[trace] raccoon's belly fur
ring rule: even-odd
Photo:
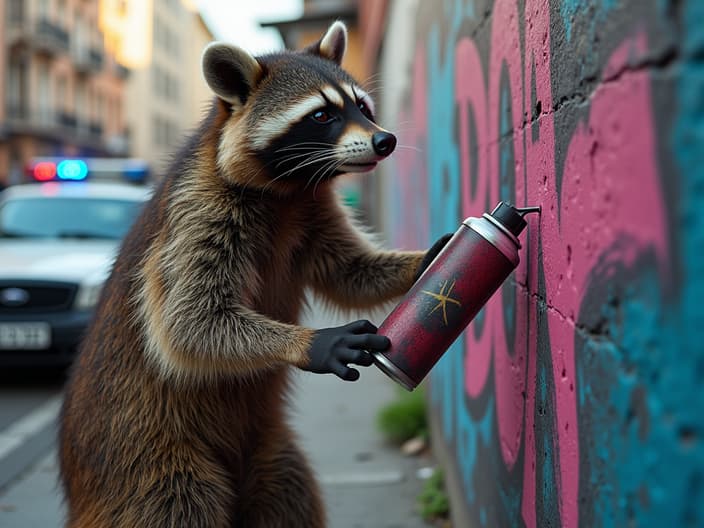
[[[67,387],[62,417],[60,454],[62,473],[71,508],[68,526],[239,526],[260,525],[249,521],[248,512],[272,508],[280,501],[280,519],[294,506],[277,492],[290,493],[282,488],[278,474],[260,476],[258,467],[271,464],[276,468],[294,469],[301,492],[290,495],[311,511],[300,514],[322,525],[322,508],[317,485],[303,455],[296,448],[293,434],[286,422],[286,399],[290,366],[275,367],[244,377],[226,377],[197,384],[178,385],[163,379],[143,353],[139,328],[134,325],[126,303],[117,301],[112,314],[97,319],[86,338]],[[279,271],[263,281],[270,286],[253,308],[285,322],[296,321],[303,298],[302,288],[283,288],[290,275]]]

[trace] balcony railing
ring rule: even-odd
[[[25,16],[25,9],[24,0],[7,0],[6,12],[7,16],[6,23],[10,26],[19,26],[23,24]]]
[[[104,55],[102,51],[96,48],[91,48],[89,54],[89,61],[92,68],[96,71],[102,70],[104,62]]]
[[[71,51],[71,56],[73,65],[77,72],[82,73],[87,73],[91,70],[91,66],[89,48],[82,46],[78,46],[74,44],[74,45]]]
[[[98,49],[85,46],[74,45],[71,54],[74,67],[78,73],[98,72],[102,70],[104,58],[103,52]]]
[[[64,52],[69,50],[70,42],[69,33],[61,27],[45,18],[41,18],[36,22],[34,40],[37,46],[46,51],[51,52]]]
[[[124,79],[128,78],[131,70],[122,65],[118,63],[115,63],[115,73],[118,78]]]
[[[66,111],[58,111],[58,121],[59,125],[63,127],[71,130],[75,130],[77,126],[77,120],[75,115]]]
[[[124,155],[127,151],[127,142],[118,136],[107,136],[103,123],[93,119],[79,118],[73,113],[65,110],[57,110],[47,107],[31,107],[26,100],[9,100],[5,102],[6,118],[2,124],[2,133],[7,136],[18,135],[25,135],[42,137],[58,142],[71,142],[83,147]]]
[[[5,28],[5,41],[7,45],[22,44],[34,47],[37,50],[49,54],[55,54],[67,52],[70,46],[70,36],[68,32],[58,24],[44,17],[36,18],[28,18],[23,12],[19,11],[6,21]]]
[[[28,105],[24,102],[8,102],[6,105],[6,115],[7,119],[12,120],[23,120],[29,118],[29,112]]]
[[[100,122],[92,121],[89,124],[89,131],[92,136],[102,136],[103,134],[103,126]]]
[[[50,107],[30,107],[27,101],[7,101],[6,108],[7,120],[16,128],[35,128],[41,130],[49,130],[55,128],[59,123],[59,116]]]

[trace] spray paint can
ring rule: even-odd
[[[468,217],[406,295],[379,327],[378,334],[386,336],[392,341],[389,351],[372,353],[376,365],[386,374],[411,392],[418,385],[519,263],[518,251],[521,246],[517,238],[526,226],[524,214],[541,211],[539,207],[518,208],[501,201],[492,212],[479,218]]]

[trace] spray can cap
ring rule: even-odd
[[[511,233],[517,237],[528,224],[524,218],[525,214],[533,212],[540,212],[540,207],[533,207],[517,208],[506,202],[501,201],[490,214],[492,218],[501,224]]]

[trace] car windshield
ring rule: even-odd
[[[0,237],[8,238],[25,237],[101,239],[120,239],[125,235],[136,217],[142,204],[141,202],[117,199],[55,197],[51,198],[18,198],[10,200],[0,206]]]

